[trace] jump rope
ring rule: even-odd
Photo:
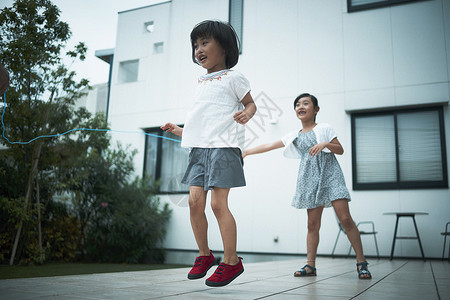
[[[3,137],[8,143],[13,144],[20,144],[22,145],[29,144],[41,138],[50,138],[59,137],[75,131],[86,131],[107,132],[111,132],[132,134],[143,134],[151,137],[164,139],[180,143],[181,141],[167,137],[149,133],[137,131],[125,131],[106,129],[81,128],[75,128],[59,134],[43,135],[36,137],[26,142],[19,141],[11,142],[5,135],[6,128],[4,122],[4,115],[7,107],[6,98],[6,90],[3,96],[3,110],[1,118],[1,122],[3,129]]]

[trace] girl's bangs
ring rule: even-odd
[[[207,38],[214,37],[213,33],[213,29],[210,23],[201,23],[192,30],[191,35],[191,43],[194,44],[200,38]]]

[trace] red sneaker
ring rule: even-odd
[[[198,279],[204,277],[209,269],[214,265],[215,259],[213,255],[211,249],[210,251],[210,256],[200,256],[196,258],[194,265],[188,274],[188,279]]]
[[[213,287],[217,287],[224,286],[228,284],[245,271],[242,264],[242,257],[239,257],[239,262],[235,265],[229,265],[224,263],[220,263],[220,264],[215,271],[213,275],[206,280],[206,285]]]

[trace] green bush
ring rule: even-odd
[[[38,221],[36,218],[36,205],[32,206],[30,215],[23,215],[23,199],[14,199],[0,198],[0,219],[3,225],[0,234],[0,263],[3,264],[9,263],[12,247],[16,233],[19,220],[24,221],[24,226],[22,232],[22,242],[18,250],[19,264],[26,265],[43,264],[46,260],[68,262],[76,260],[78,248],[78,243],[81,238],[80,228],[78,219],[70,214],[66,204],[50,200],[45,207],[42,204],[42,218],[41,222],[42,238],[43,243],[42,248],[42,252],[39,248],[38,238]]]
[[[73,262],[78,260],[79,246],[83,236],[80,230],[80,223],[77,217],[71,212],[66,203],[53,201],[47,207],[45,223],[43,221],[43,238],[46,248],[46,257],[49,261],[68,262]]]
[[[80,223],[80,229],[84,237],[81,247],[83,259],[98,262],[117,262],[136,263],[141,262],[148,256],[158,257],[157,262],[163,262],[164,254],[160,247],[165,235],[165,229],[170,217],[170,211],[167,204],[161,207],[159,200],[155,195],[155,187],[146,180],[138,177],[131,181],[134,171],[133,158],[136,152],[123,147],[119,143],[115,149],[103,149],[101,152],[94,148],[87,152],[85,156],[78,156],[62,176],[68,182],[67,187],[73,192],[72,202]]]
[[[90,259],[100,262],[141,263],[150,256],[154,262],[164,263],[164,254],[162,249],[158,249],[165,236],[166,231],[165,229],[170,217],[170,211],[167,204],[161,207],[158,198],[154,196],[153,188],[149,184],[142,180],[136,179],[134,182],[125,184],[123,187],[117,188],[111,187],[116,192],[108,200],[100,203],[94,208],[97,212],[89,224],[86,235],[87,253]]]
[[[10,199],[4,197],[0,197],[0,221],[2,225],[0,228],[0,263],[3,264],[8,263],[10,258],[12,246],[14,242],[14,235],[17,229],[16,225],[19,220],[25,218],[21,204],[23,200],[14,198]]]

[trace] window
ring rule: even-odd
[[[229,0],[229,23],[231,24],[235,31],[237,35],[240,42],[240,50],[239,48],[240,53],[242,53],[242,49],[243,21],[243,0]]]
[[[120,62],[119,69],[119,82],[121,83],[136,82],[138,78],[138,74],[139,60],[130,60],[132,61],[128,61]]]
[[[157,42],[159,43],[154,43],[154,51],[153,51],[155,54],[159,54],[164,52],[164,43],[162,42]]]
[[[351,119],[352,125],[352,148],[353,190],[435,188],[448,188],[446,152],[443,111],[442,107],[432,107],[419,109],[402,110],[374,113],[361,113],[353,114]]]
[[[187,167],[189,151],[185,148],[180,147],[180,143],[178,142],[167,139],[155,137],[155,136],[159,136],[177,140],[181,140],[181,138],[169,133],[164,132],[159,128],[151,128],[144,131],[150,135],[146,135],[144,165],[144,175],[149,176],[152,182],[158,181],[160,182],[159,191],[161,193],[187,193],[189,189],[188,185],[181,184],[181,180]]]
[[[154,30],[154,21],[148,21],[150,22],[145,22],[144,25],[144,31],[150,33],[152,33]]]
[[[348,12],[353,12],[357,11],[373,9],[377,8],[390,6],[398,4],[421,1],[427,1],[425,0],[347,0],[347,8]]]

